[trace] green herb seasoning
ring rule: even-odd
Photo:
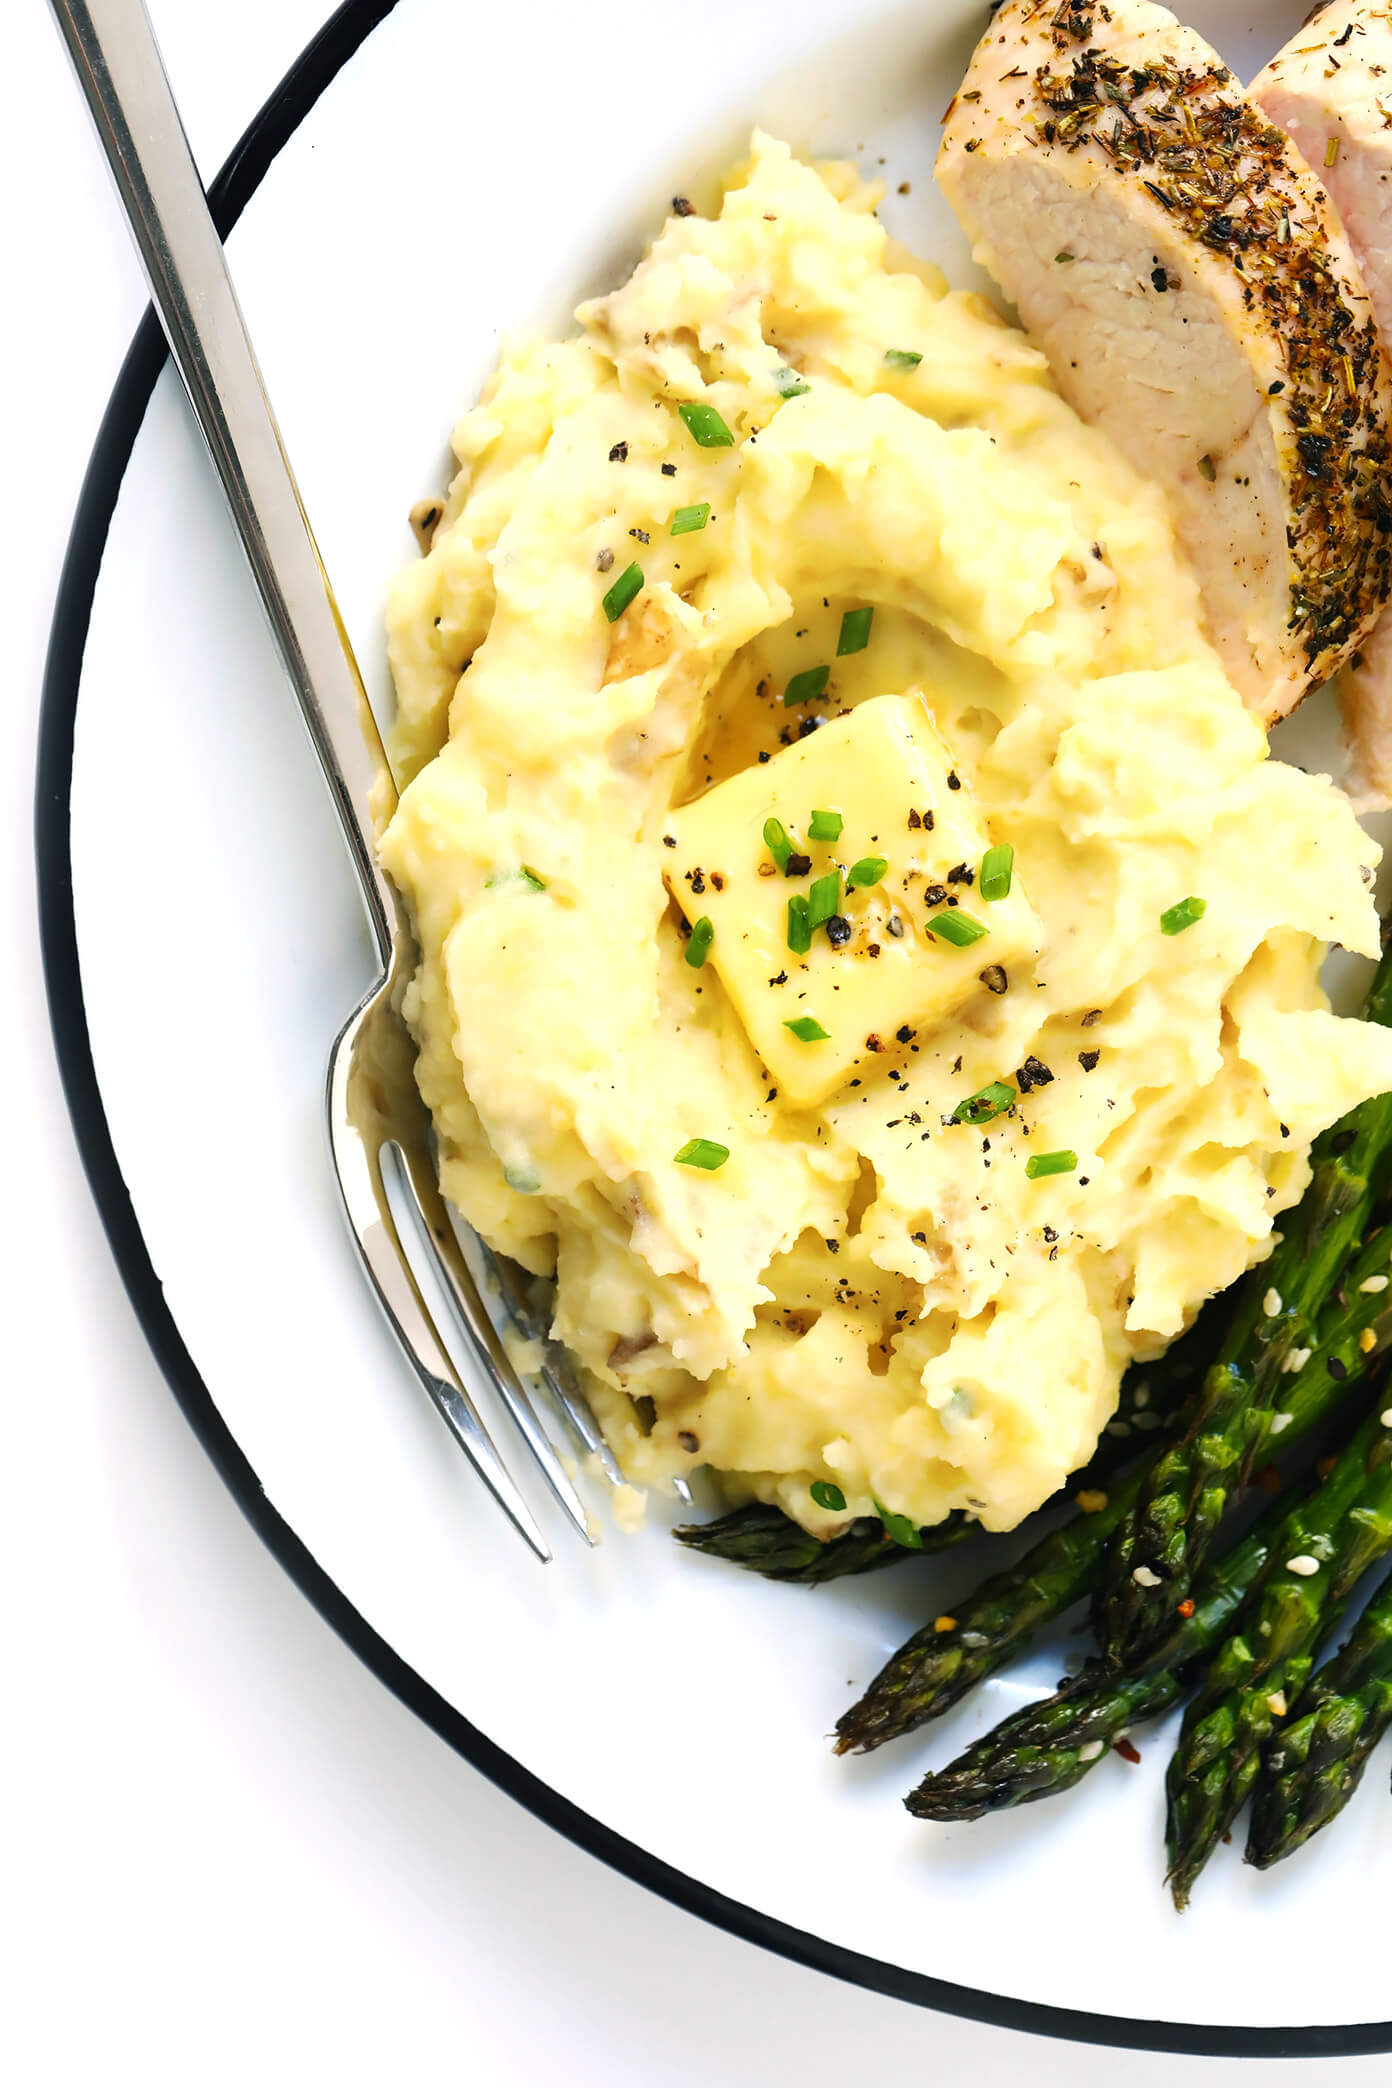
[[[802,895],[795,895],[788,900],[786,940],[789,950],[798,956],[810,952],[812,929],[810,924],[807,898]]]
[[[729,1149],[721,1143],[695,1136],[686,1142],[674,1156],[674,1162],[711,1172],[718,1170],[729,1159]]]
[[[799,373],[785,366],[776,370],[774,374],[774,384],[781,397],[788,399],[810,391],[810,385]]]
[[[792,839],[783,825],[776,817],[768,817],[763,826],[763,839],[780,871],[786,872],[789,859],[793,851]]]
[[[1034,1180],[1049,1176],[1070,1173],[1076,1170],[1078,1163],[1077,1153],[1068,1149],[1030,1155],[1026,1163],[1025,1172],[1027,1179]]]
[[[1189,896],[1172,906],[1160,916],[1160,925],[1163,933],[1169,936],[1179,935],[1200,920],[1206,912],[1206,901],[1201,897]]]
[[[524,863],[520,866],[519,877],[533,890],[539,892],[547,890],[546,880],[541,877],[531,866]]]
[[[792,677],[785,687],[784,707],[794,707],[819,698],[825,689],[829,678],[829,666],[824,664],[800,672]]]
[[[839,838],[843,828],[843,817],[838,811],[827,809],[813,809],[808,830],[810,839],[820,842],[834,842]]]
[[[609,622],[614,623],[644,587],[644,574],[637,563],[631,563],[619,576],[602,598],[603,611]]]
[[[796,1038],[805,1043],[828,1040],[830,1034],[814,1017],[806,1016],[784,1021],[784,1025]]]
[[[872,1496],[876,1510],[888,1534],[896,1544],[908,1549],[923,1549],[920,1531],[910,1518],[887,1509],[877,1498]]]
[[[979,877],[979,895],[987,901],[996,902],[1008,897],[1011,889],[1013,872],[1014,850],[1010,843],[989,847],[982,860]]]
[[[931,934],[958,947],[967,947],[988,935],[988,927],[960,909],[952,909],[932,916],[925,925]]]
[[[880,856],[867,856],[857,860],[847,872],[847,882],[851,887],[869,888],[880,882],[889,867],[887,859]]]
[[[874,612],[873,607],[866,606],[846,611],[843,615],[836,649],[838,657],[848,656],[864,650],[868,643]]]
[[[678,407],[679,415],[696,443],[702,447],[732,447],[735,437],[721,415],[711,406],[703,402],[683,402]]]
[[[917,367],[922,362],[922,352],[904,349],[893,348],[886,351],[884,357],[884,364],[891,369],[906,370]]]
[[[709,521],[711,512],[710,503],[705,502],[677,508],[672,517],[669,534],[674,537],[704,529]]]
[[[685,962],[693,968],[698,969],[704,965],[714,940],[714,924],[708,916],[702,916],[693,924],[685,951]]]
[[[813,880],[808,893],[807,914],[809,929],[814,932],[838,913],[841,893],[840,871],[835,869]]]
[[[811,1498],[816,1505],[831,1512],[843,1512],[846,1507],[846,1499],[842,1490],[832,1483],[818,1480],[811,1483],[809,1490]]]
[[[990,1121],[1010,1108],[1017,1100],[1016,1091],[1007,1084],[997,1081],[989,1084],[963,1100],[953,1111],[953,1120],[958,1123],[974,1125]]]

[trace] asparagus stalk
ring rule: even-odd
[[[1317,1642],[1362,1573],[1392,1547],[1392,1426],[1375,1412],[1362,1424],[1317,1490],[1287,1516],[1273,1539],[1271,1561],[1240,1628],[1223,1642],[1185,1719],[1167,1777],[1169,1882],[1176,1907],[1185,1908],[1197,1875],[1253,1788],[1262,1748],[1299,1696],[1310,1671]]]
[[[942,1714],[1029,1643],[1036,1633],[1085,1594],[1094,1584],[1107,1538],[1138,1493],[1142,1474],[1139,1470],[1118,1483],[1101,1512],[1080,1515],[1049,1533],[1015,1564],[989,1577],[974,1591],[916,1632],[891,1658],[858,1701],[836,1721],[835,1753],[868,1752]]]
[[[1251,1530],[1222,1560],[1208,1563],[1196,1592],[1193,1613],[1172,1631],[1165,1664],[1135,1675],[1120,1674],[1103,1660],[1094,1659],[1051,1696],[1007,1718],[945,1768],[925,1778],[904,1802],[914,1817],[945,1822],[973,1820],[991,1812],[1050,1796],[1073,1787],[1131,1727],[1166,1713],[1184,1694],[1186,1672],[1221,1638],[1269,1558],[1272,1541],[1284,1518],[1285,1508],[1274,1502]]]
[[[778,1508],[754,1502],[705,1524],[678,1527],[673,1535],[687,1547],[745,1567],[771,1579],[812,1585],[888,1565],[911,1554],[895,1540],[878,1517],[859,1517],[830,1541],[810,1534]],[[959,1513],[920,1532],[921,1551],[937,1552],[971,1534],[975,1524]]]
[[[1372,1598],[1342,1651],[1319,1671],[1301,1698],[1301,1715],[1281,1728],[1265,1753],[1256,1785],[1246,1860],[1264,1870],[1296,1850],[1337,1816],[1358,1786],[1371,1753],[1392,1720],[1392,1577],[1390,1573]]]
[[[953,1613],[927,1624],[894,1654],[860,1699],[837,1722],[836,1752],[869,1751],[942,1714],[978,1683],[1024,1649],[1036,1633],[1097,1585],[1108,1540],[1138,1497],[1147,1473],[1143,1465],[1113,1484],[1102,1511],[1074,1519],[1049,1533],[1016,1563],[953,1604]],[[1273,1417],[1273,1439],[1283,1452],[1290,1452],[1334,1411],[1342,1397],[1392,1341],[1392,1287],[1381,1287],[1388,1270],[1392,1231],[1371,1237],[1342,1286],[1348,1304],[1330,1303],[1321,1340],[1298,1372],[1284,1378],[1280,1406]],[[1167,1640],[1157,1647],[1149,1666],[1169,1664]],[[1181,1602],[1172,1605],[1167,1625],[1172,1632]]]
[[[1283,1237],[1271,1256],[1243,1280],[1225,1339],[1197,1392],[1183,1435],[1159,1458],[1138,1500],[1119,1527],[1104,1562],[1096,1622],[1104,1653],[1118,1666],[1143,1666],[1166,1635],[1175,1604],[1186,1596],[1223,1516],[1270,1440],[1271,1418],[1283,1371],[1292,1354],[1310,1346],[1321,1309],[1366,1223],[1392,1158],[1392,1092],[1364,1102],[1314,1142],[1312,1181],[1298,1208],[1283,1219]],[[1363,1011],[1369,1021],[1392,1023],[1392,949],[1388,944]]]
[[[904,1558],[908,1549],[890,1535],[878,1518],[858,1518],[828,1541],[814,1537],[778,1508],[755,1503],[705,1524],[678,1527],[673,1534],[682,1545],[774,1579],[812,1585],[890,1565]],[[1133,1366],[1123,1379],[1117,1411],[1084,1470],[1070,1480],[1067,1491],[1097,1488],[1134,1456],[1138,1439],[1170,1420],[1197,1377],[1201,1375],[1222,1329],[1211,1307],[1158,1360]],[[976,1531],[976,1522],[959,1512],[937,1525],[921,1528],[918,1550],[934,1554]]]

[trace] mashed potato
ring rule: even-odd
[[[556,1331],[583,1364],[608,1435],[638,1485],[705,1463],[827,1535],[844,1517],[811,1501],[812,1481],[927,1525],[963,1507],[992,1529],[1013,1526],[1089,1455],[1130,1359],[1155,1353],[1270,1245],[1274,1220],[1303,1191],[1314,1132],[1392,1080],[1392,1037],[1329,1013],[1317,981],[1326,942],[1374,954],[1373,847],[1332,784],[1277,763],[1207,647],[1161,500],[1059,401],[1040,354],[983,303],[892,251],[853,169],[805,166],[761,136],[714,218],[675,216],[623,289],[582,309],[577,339],[515,342],[454,440],[460,469],[429,555],[397,580],[389,613],[402,796],[382,856],[413,909],[423,956],[407,1003],[449,1196],[492,1245],[556,1279]],[[837,912],[802,948],[787,905],[829,877]],[[1010,897],[986,898],[977,884],[986,847],[1014,850]]]

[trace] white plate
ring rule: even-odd
[[[1139,1770],[1111,1759],[1071,1799],[951,1831],[914,1825],[897,1801],[920,1774],[1058,1674],[1057,1644],[990,1684],[944,1725],[859,1763],[832,1760],[827,1730],[892,1647],[980,1570],[970,1551],[808,1596],[680,1553],[660,1527],[589,1554],[555,1528],[556,1562],[543,1571],[509,1532],[399,1364],[345,1244],[325,1152],[320,1091],[327,1040],[370,976],[367,937],[329,808],[190,420],[147,321],[112,405],[78,520],[55,633],[39,784],[45,930],[60,1053],[93,1181],[126,1278],[176,1392],[241,1501],[285,1563],[379,1673],[460,1749],[560,1828],[673,1898],[765,1944],[898,1995],[1032,2029],[1198,2052],[1387,2050],[1378,1878],[1392,1858],[1392,1812],[1378,1767],[1338,1829],[1267,1878],[1224,1853],[1181,1921],[1160,1889],[1163,1730],[1145,1733]],[[444,475],[446,431],[490,367],[500,330],[528,318],[559,327],[579,296],[620,278],[677,189],[694,193],[759,122],[804,148],[885,163],[890,229],[965,279],[966,255],[930,181],[938,121],[985,13],[978,0],[866,10],[854,0],[807,0],[795,11],[736,0],[655,0],[618,13],[531,0],[494,10],[443,0],[349,0],[248,135],[219,191],[236,274],[277,409],[375,700],[388,701],[380,625],[384,581],[411,549],[405,514]],[[1193,15],[1244,71],[1296,25],[1301,0],[1284,0],[1249,30],[1244,6],[1202,0]]]

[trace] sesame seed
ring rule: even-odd
[[[938,1633],[944,1633],[954,1630],[957,1624],[957,1619],[950,1615],[944,1614],[938,1616],[934,1622],[934,1630]]]
[[[1374,1350],[1377,1344],[1377,1338],[1372,1328],[1364,1328],[1360,1334],[1358,1344],[1361,1353],[1368,1354]]]
[[[1092,1489],[1083,1489],[1076,1496],[1076,1504],[1082,1513],[1090,1515],[1102,1512],[1108,1504],[1108,1496],[1105,1491]]]
[[[1361,1293],[1373,1295],[1380,1294],[1388,1288],[1389,1278],[1385,1275],[1374,1275],[1364,1280],[1359,1287]]]
[[[1287,1355],[1283,1365],[1284,1372],[1293,1374],[1303,1369],[1310,1359],[1312,1351],[1308,1346],[1291,1350]]]
[[[1307,1552],[1295,1556],[1285,1562],[1286,1570],[1300,1577],[1311,1577],[1319,1572],[1319,1562]]]
[[[961,1636],[961,1643],[966,1646],[975,1648],[988,1644],[987,1635],[978,1631],[964,1631]]]
[[[1392,1428],[1392,1407],[1381,1413],[1379,1417],[1380,1423],[1385,1427]]]
[[[1262,1310],[1267,1317],[1274,1318],[1280,1314],[1282,1307],[1282,1299],[1280,1293],[1273,1288],[1269,1288],[1262,1301]]]
[[[1270,1426],[1270,1434],[1276,1435],[1284,1431],[1291,1423],[1292,1415],[1288,1412],[1278,1412],[1272,1415]]]
[[[1132,1579],[1139,1586],[1146,1588],[1153,1588],[1161,1585],[1161,1577],[1148,1567],[1141,1565],[1133,1570]]]
[[[1284,1717],[1287,1712],[1287,1702],[1284,1694],[1280,1689],[1272,1692],[1267,1696],[1266,1701],[1268,1708],[1275,1717]]]
[[[1099,1758],[1104,1750],[1104,1744],[1102,1740],[1096,1739],[1087,1742],[1078,1749],[1078,1761],[1083,1762],[1090,1762]]]

